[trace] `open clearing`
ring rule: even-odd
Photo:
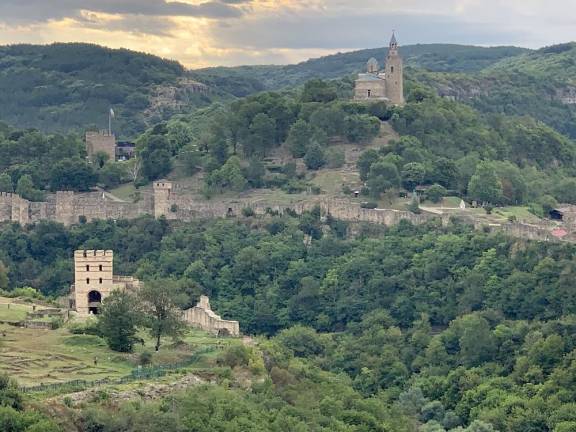
[[[85,380],[92,381],[106,378],[113,379],[127,375],[137,366],[139,354],[144,351],[154,352],[152,341],[144,334],[142,334],[146,346],[139,345],[135,347],[135,352],[130,354],[117,353],[110,350],[102,339],[96,336],[71,334],[68,329],[48,330],[20,328],[5,324],[0,326],[0,344],[0,372],[6,372],[24,386],[29,386],[77,380]],[[242,343],[237,339],[219,339],[199,330],[190,329],[181,342],[175,345],[170,339],[165,339],[159,353],[154,354],[153,363],[157,365],[178,363],[185,360],[193,354],[197,349],[208,346],[224,347],[230,344]]]

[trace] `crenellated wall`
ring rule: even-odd
[[[244,209],[249,208],[257,215],[263,215],[271,212],[282,214],[289,210],[298,214],[318,206],[322,216],[331,216],[336,219],[352,223],[363,222],[388,226],[396,225],[403,219],[417,225],[435,220],[445,226],[450,222],[451,215],[439,215],[428,213],[415,214],[411,212],[388,209],[363,209],[358,206],[342,200],[312,199],[304,203],[293,204],[286,206],[256,202],[239,201],[230,203],[197,201],[193,196],[182,192],[177,185],[165,180],[155,181],[152,192],[142,192],[142,199],[136,203],[125,202],[113,198],[103,192],[78,193],[63,191],[48,195],[45,202],[30,202],[15,194],[0,192],[0,222],[16,222],[24,225],[42,220],[51,220],[68,225],[77,223],[84,218],[88,221],[100,219],[131,219],[146,215],[151,215],[157,218],[164,217],[169,220],[189,221],[204,218],[210,219],[241,216]],[[472,225],[477,229],[501,230],[511,236],[526,239],[545,241],[560,241],[551,234],[555,226],[512,223],[486,226],[484,222],[469,216],[457,216],[461,222]],[[568,235],[561,241],[576,242],[576,236]]]

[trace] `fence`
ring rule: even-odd
[[[65,390],[68,392],[78,391],[106,384],[113,384],[117,385],[135,381],[144,380],[165,376],[169,371],[173,371],[185,368],[198,361],[201,356],[217,349],[214,345],[197,350],[192,356],[182,362],[156,366],[140,367],[133,369],[129,375],[114,379],[107,378],[89,381],[85,380],[74,380],[65,382],[48,384],[41,384],[36,386],[24,387],[20,387],[20,391],[26,393],[45,392],[60,391]]]

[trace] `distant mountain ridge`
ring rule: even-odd
[[[20,128],[36,128],[49,132],[81,131],[88,126],[106,128],[108,108],[112,106],[116,112],[115,127],[122,137],[133,137],[152,124],[182,112],[189,112],[220,99],[233,99],[266,90],[274,90],[298,86],[313,78],[331,79],[353,74],[363,69],[366,62],[372,56],[383,62],[388,49],[380,48],[341,53],[286,66],[246,66],[227,68],[211,68],[188,71],[177,62],[124,49],[111,49],[91,44],[73,43],[57,43],[49,45],[14,45],[0,47],[0,120]],[[458,45],[432,44],[401,47],[407,65],[437,72],[475,73],[494,66],[499,62],[530,54],[530,50],[513,47],[486,48]],[[210,86],[209,94],[195,92],[194,80]],[[160,104],[154,102],[169,93],[175,100]]]
[[[225,76],[250,78],[261,85],[261,90],[271,90],[299,85],[313,78],[332,79],[337,78],[364,70],[367,60],[373,57],[382,63],[387,56],[388,48],[374,48],[344,53],[339,53],[302,62],[294,65],[278,66],[257,66],[217,67],[194,70],[190,73],[201,81],[212,81],[216,83]],[[499,47],[487,48],[474,46],[447,44],[419,44],[413,45],[401,46],[400,51],[407,65],[435,72],[456,72],[469,73],[476,72],[493,65],[502,60],[531,52],[531,50],[515,47]]]

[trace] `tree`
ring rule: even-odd
[[[257,158],[251,158],[248,165],[244,171],[244,176],[251,187],[256,188],[262,187],[263,183],[263,179],[266,173],[266,169],[263,163]]]
[[[381,161],[372,165],[369,174],[367,184],[370,190],[371,195],[375,198],[377,198],[383,193],[390,189],[400,187],[400,177],[396,165],[388,162]]]
[[[4,173],[0,175],[0,192],[6,192],[10,193],[14,192],[11,176],[6,173]]]
[[[168,336],[174,338],[179,337],[183,332],[185,325],[179,305],[182,300],[176,281],[171,279],[154,279],[145,283],[139,292],[139,296],[142,302],[144,321],[144,325],[149,329],[151,336],[155,338],[155,351],[159,351],[161,343],[161,338]]]
[[[326,163],[325,155],[323,150],[317,143],[313,143],[308,150],[304,158],[304,161],[308,169],[317,170],[324,166]]]
[[[227,189],[237,191],[242,191],[246,186],[246,179],[242,171],[240,160],[237,156],[231,156],[228,160],[221,168],[214,171],[207,177],[207,182],[208,186],[220,189]]]
[[[16,189],[16,193],[22,197],[31,201],[41,201],[44,197],[43,193],[39,190],[35,188],[31,175],[25,174],[19,178]]]
[[[135,295],[127,291],[115,290],[103,301],[101,313],[98,316],[98,327],[103,336],[106,340],[108,345],[112,350],[120,352],[132,352],[134,344],[136,340],[137,327],[141,320],[139,306]]]
[[[269,149],[275,144],[276,136],[276,122],[265,113],[259,113],[254,118],[250,126],[250,132],[249,139],[244,144],[244,155],[249,156],[258,155],[262,156],[266,154]]]
[[[356,143],[364,143],[373,139],[378,135],[380,128],[380,122],[378,118],[364,114],[354,114],[346,117],[344,124],[344,131],[349,142]]]
[[[337,93],[334,87],[329,83],[325,81],[318,79],[307,81],[304,87],[301,97],[301,101],[305,103],[314,102],[327,103],[337,99]]]
[[[87,191],[97,183],[97,174],[92,167],[85,161],[79,158],[67,158],[55,164],[50,171],[50,187],[52,191],[64,190],[83,191]]]
[[[427,199],[434,203],[439,203],[447,194],[447,190],[442,186],[438,184],[433,184],[435,185],[430,186],[426,192],[426,195]]]
[[[468,187],[468,194],[470,198],[478,201],[481,203],[486,203],[497,204],[501,201],[503,192],[502,188],[502,184],[498,177],[494,168],[489,162],[481,162],[478,166],[475,173],[470,180]]]
[[[409,191],[413,191],[417,186],[421,185],[424,180],[426,173],[426,169],[423,164],[414,162],[404,165],[402,172],[402,183],[405,188]]]
[[[7,290],[9,285],[9,278],[8,273],[9,275],[9,270],[4,264],[1,260],[0,262],[0,290]]]
[[[378,152],[373,149],[369,149],[361,154],[357,162],[357,166],[361,180],[366,181],[368,178],[372,164],[378,161],[380,157]]]
[[[312,129],[308,123],[304,120],[300,119],[294,123],[290,129],[287,141],[292,156],[299,158],[304,157],[307,151],[312,135]]]
[[[98,172],[98,180],[101,185],[105,188],[109,189],[117,186],[121,184],[127,180],[129,176],[126,166],[123,162],[112,162],[104,165]]]
[[[156,134],[152,133],[151,135],[146,135],[137,142],[138,156],[142,160],[141,172],[143,177],[148,180],[156,180],[168,174],[172,168],[170,145],[166,136],[162,134]],[[156,131],[159,133],[163,131],[159,127]]]

